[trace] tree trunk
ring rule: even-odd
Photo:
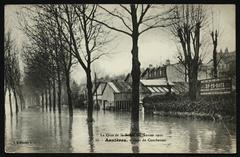
[[[132,108],[131,112],[132,120],[135,121],[139,121],[139,91],[140,75],[140,64],[138,60],[138,48],[136,44],[135,46],[133,46],[132,52],[133,56],[132,57],[132,73],[131,71],[132,79]]]
[[[57,71],[58,82],[57,80],[58,84],[58,112],[61,113],[61,85],[62,87],[61,83],[62,85],[61,80],[60,71]]]
[[[49,97],[49,109],[51,112],[52,108],[52,104],[51,91],[51,87],[50,85],[48,89]]]
[[[23,109],[24,103],[24,99],[22,93],[22,92],[21,90],[19,94],[20,102],[21,112]]]
[[[12,107],[11,95],[11,91],[12,90],[8,89],[9,95],[9,99],[10,111],[10,115],[13,116]]]
[[[193,66],[190,66],[189,70],[188,74],[189,72],[189,96],[192,101],[195,101],[197,97],[197,93],[198,87],[197,89],[198,82],[197,77],[198,75],[197,70],[198,72],[197,65],[193,64],[191,65]]]
[[[15,102],[16,113],[17,115],[19,111],[18,104],[17,96],[16,91],[14,88],[13,91]]]
[[[215,34],[213,30],[211,33],[212,40],[213,46],[213,77],[216,78],[217,78],[217,52],[218,38],[218,32],[216,29]]]
[[[5,100],[7,89],[4,85],[4,102],[6,99]]]
[[[93,153],[94,151],[94,140],[93,127],[93,123],[89,122],[88,123],[88,134],[89,138],[88,142],[90,147],[90,152]]]
[[[134,5],[131,5],[132,21],[133,25],[132,42],[132,52],[131,50],[132,56],[132,69],[131,73],[132,77],[132,103],[131,114],[131,118],[133,123],[138,123],[139,121],[139,92],[140,74],[140,64],[138,54],[138,42],[139,34],[138,30],[137,21],[136,9]]]
[[[98,99],[97,86],[97,76],[95,72],[95,83],[94,81],[95,85],[96,97],[96,106],[98,110]]]
[[[52,90],[53,98],[53,110],[55,113],[56,107],[56,92],[55,81],[53,78],[53,92]]]
[[[41,95],[42,105],[42,110],[44,110],[44,95],[43,91]]]
[[[216,78],[217,78],[217,51],[216,50],[217,46],[218,45],[214,44],[213,55],[213,77]]]
[[[132,152],[135,153],[139,153],[139,137],[140,139],[139,135],[140,131],[139,133],[139,123],[137,122],[131,122],[131,134],[130,139],[132,146]]]
[[[40,94],[36,94],[35,98],[36,102],[35,100],[37,106],[38,104],[40,107],[41,104],[40,99],[41,95]]]
[[[70,116],[73,116],[73,112],[72,99],[71,93],[70,82],[70,75],[69,77],[70,73],[67,73],[66,76],[66,83],[67,91],[68,99],[69,113]]]
[[[45,89],[45,102],[46,112],[48,109],[48,96],[47,89]]]
[[[86,72],[87,74],[87,82],[88,98],[88,116],[87,120],[88,122],[92,122],[93,120],[93,97],[92,88],[93,86],[91,76],[91,71],[89,66]]]

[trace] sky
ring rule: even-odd
[[[145,33],[140,37],[139,44],[139,59],[141,63],[141,68],[147,67],[151,63],[153,66],[165,64],[166,59],[170,59],[171,63],[177,62],[177,49],[176,42],[170,34],[164,29],[155,29]],[[112,42],[108,43],[107,50],[110,53],[106,56],[104,56],[95,62],[93,64],[92,71],[97,73],[99,77],[106,75],[110,75],[110,76],[129,73],[131,70],[131,38],[121,33],[113,32],[112,33],[116,38]],[[236,46],[235,9],[235,5],[208,5],[207,7],[212,9],[214,16],[214,27],[219,28],[222,35],[219,37],[218,52],[221,48],[224,51],[227,46],[230,51],[236,51]],[[14,40],[16,41],[19,49],[21,49],[22,42],[26,39],[23,33],[19,28],[18,19],[16,13],[21,7],[21,5],[5,5],[5,31],[10,29],[12,32]],[[74,66],[71,75],[71,77],[79,83],[85,83],[85,74],[80,65],[79,64]],[[212,49],[210,48],[207,52],[207,54],[205,58],[205,62],[211,59],[211,55]],[[204,30],[210,32],[212,26]]]

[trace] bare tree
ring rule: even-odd
[[[49,94],[47,90],[49,87],[48,81],[50,77],[51,73],[49,68],[50,62],[49,55],[40,49],[40,47],[34,47],[31,45],[28,46],[24,44],[22,53],[23,57],[23,61],[25,64],[24,72],[25,74],[24,80],[24,84],[28,92],[28,98],[30,98],[30,97],[35,99],[41,95],[41,100],[45,99],[46,110],[47,108],[48,110],[48,104]],[[43,98],[45,94],[46,98]]]
[[[215,32],[213,31],[212,30],[211,35],[213,46],[213,77],[216,78],[217,78],[217,52],[218,38],[218,34],[219,36],[218,30],[215,30]]]
[[[48,23],[49,37],[53,39],[52,45],[54,54],[54,59],[56,64],[58,87],[58,104],[59,112],[61,112],[61,98],[60,100],[61,92],[61,71],[63,71],[64,76],[67,89],[68,97],[69,114],[72,116],[73,114],[72,96],[70,85],[70,77],[71,69],[74,63],[74,59],[72,54],[71,43],[69,46],[68,44],[63,37],[61,32],[63,23],[59,20],[58,13],[59,12],[57,7],[53,5],[41,5],[37,7],[40,7],[44,12],[44,19],[48,19]]]
[[[221,33],[219,32],[220,30],[219,26],[220,27],[218,24],[217,29],[215,26],[216,20],[214,20],[214,14],[212,10],[212,29],[210,33],[211,39],[212,39],[213,51],[213,77],[216,78],[218,77],[218,71],[217,67],[219,63],[222,58],[222,56],[220,56],[221,54],[219,55],[219,59],[217,56],[217,51],[218,41]],[[220,20],[219,18],[218,20]]]
[[[132,56],[132,69],[131,73],[132,79],[132,102],[131,117],[132,121],[139,122],[139,94],[140,72],[140,65],[139,58],[138,41],[140,36],[146,32],[150,30],[155,28],[164,27],[168,25],[166,21],[169,20],[165,16],[173,9],[169,9],[159,12],[159,7],[149,4],[139,4],[121,5],[121,4],[113,9],[106,8],[102,5],[99,5],[103,12],[107,13],[109,16],[117,21],[118,26],[102,20],[89,18],[99,23],[112,30],[122,33],[126,35],[132,39],[132,48],[131,52]]]
[[[45,95],[49,96],[45,98],[46,108],[48,103],[51,111],[52,106],[55,112],[56,104],[56,82],[57,80],[58,110],[61,114],[61,100],[62,82],[64,79],[67,87],[68,99],[69,112],[72,117],[73,111],[72,102],[71,98],[70,77],[71,68],[74,63],[72,55],[69,51],[71,51],[71,48],[65,40],[62,35],[61,31],[62,23],[59,23],[59,18],[55,12],[58,12],[57,8],[52,5],[37,5],[33,7],[34,9],[29,8],[25,8],[30,14],[31,19],[35,25],[29,25],[29,22],[24,23],[23,26],[27,35],[33,43],[33,45],[37,45],[40,49],[41,53],[45,53],[48,57],[50,62],[47,65],[46,69],[50,74],[48,78],[47,77],[48,90],[49,91],[45,90]],[[44,99],[44,91],[42,93],[42,99]]]
[[[172,15],[173,15],[172,21],[173,20],[174,21],[170,27],[171,33],[178,39],[180,44],[182,48],[182,52],[179,57],[180,62],[184,65],[187,70],[189,85],[189,95],[192,100],[196,99],[197,92],[197,88],[198,80],[197,82],[199,66],[202,64],[202,59],[200,56],[201,38],[200,40],[202,28],[204,25],[206,21],[206,17],[204,9],[202,5],[182,5],[180,6],[176,6]]]
[[[97,8],[96,5],[87,5],[58,5],[58,12],[54,12],[59,18],[58,25],[65,40],[69,44],[70,48],[69,52],[76,58],[81,66],[84,70],[86,74],[87,79],[88,99],[88,121],[91,122],[93,121],[92,115],[93,109],[93,96],[92,89],[93,85],[92,83],[91,68],[91,64],[102,56],[106,54],[101,51],[104,45],[109,41],[106,40],[107,32],[102,29],[102,25],[91,20],[96,18],[96,12]],[[64,25],[59,25],[61,21]],[[87,18],[91,16],[91,19]]]
[[[53,53],[52,49],[52,41],[49,37],[49,32],[47,29],[47,25],[46,21],[42,20],[39,13],[39,9],[34,6],[32,11],[30,7],[25,7],[23,11],[19,15],[19,21],[21,28],[27,36],[28,40],[28,44],[24,45],[23,56],[26,67],[25,68],[26,77],[25,78],[25,85],[29,85],[30,89],[36,91],[29,95],[35,99],[39,99],[40,95],[42,100],[44,99],[44,92],[45,94],[46,109],[52,110],[52,87],[53,83],[52,83],[55,78],[55,69]],[[34,79],[40,80],[38,82],[34,81]],[[30,19],[26,19],[27,16]]]
[[[71,38],[69,42],[67,42],[70,37],[67,33],[63,37],[64,25],[64,24],[61,18],[62,14],[61,13],[61,7],[57,5],[39,5],[38,7],[42,9],[44,12],[44,18],[49,20],[52,25],[48,28],[50,32],[50,33],[54,40],[54,44],[52,45],[54,48],[56,64],[57,71],[58,89],[58,104],[59,112],[61,112],[61,106],[60,108],[61,99],[60,101],[61,91],[61,78],[60,69],[62,69],[64,76],[65,82],[67,89],[67,94],[69,110],[69,115],[72,116],[73,114],[72,93],[70,85],[70,79],[71,67],[75,64],[72,52],[72,42]]]
[[[15,103],[15,107],[16,115],[19,111],[18,104],[18,95],[22,94],[21,93],[20,86],[20,80],[21,76],[20,72],[19,61],[17,53],[16,44],[15,46],[14,40],[11,39],[11,33],[9,32],[7,32],[4,37],[4,56],[5,60],[4,73],[4,84],[5,82],[4,91],[4,97],[6,93],[7,88],[8,89],[9,95],[10,111],[12,116],[12,109],[11,92],[12,90],[14,97]]]
[[[11,57],[10,52],[12,48],[12,42],[10,38],[10,32],[9,32],[4,35],[4,64],[5,62],[4,71],[4,99],[7,91],[8,90],[9,97],[10,113],[11,117],[13,114],[12,108],[11,93],[10,79],[11,75],[10,71]]]

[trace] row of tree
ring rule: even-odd
[[[10,112],[11,116],[13,115],[12,100],[12,92],[14,97],[15,103],[15,107],[16,115],[19,111],[19,99],[20,101],[20,109],[23,109],[24,101],[23,95],[22,93],[21,76],[19,64],[18,51],[17,53],[16,43],[12,38],[11,33],[9,30],[4,36],[4,99],[8,90],[9,98]]]
[[[28,38],[28,42],[24,45],[23,52],[23,56],[25,65],[25,75],[26,75],[24,80],[25,84],[34,95],[34,97],[41,97],[42,107],[46,106],[46,109],[52,110],[55,112],[57,107],[60,114],[61,112],[62,100],[63,92],[63,87],[66,87],[68,101],[69,113],[71,115],[73,115],[72,95],[71,91],[70,82],[70,78],[71,68],[74,64],[74,60],[73,56],[71,52],[73,48],[69,44],[64,38],[60,32],[61,27],[62,23],[57,24],[58,17],[51,14],[45,9],[51,8],[51,5],[39,5],[31,7],[24,7],[25,11],[19,16],[21,20],[20,22],[22,30],[24,31]],[[62,86],[64,82],[65,86]]]

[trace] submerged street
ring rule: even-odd
[[[4,65],[3,70],[4,114],[4,152],[9,153],[229,153],[236,153],[237,90],[236,63],[236,8],[235,4],[154,4],[113,4],[109,5],[101,4],[6,4],[4,8]]]
[[[99,111],[95,111],[93,116],[95,120],[93,124],[87,124],[86,120],[87,116],[86,110],[75,109],[72,118],[69,118],[68,111],[63,109],[61,116],[57,113],[43,111],[39,108],[28,108],[19,113],[18,116],[14,115],[11,120],[10,114],[6,113],[5,142],[5,151],[9,153],[87,153],[91,152],[98,153],[181,153],[236,153],[236,137],[235,124],[230,124],[221,122],[205,121],[189,119],[182,119],[170,117],[164,117],[151,115],[147,115],[142,112],[140,114],[140,132],[144,135],[140,137],[131,137],[126,135],[130,133],[131,114],[127,112]]]

